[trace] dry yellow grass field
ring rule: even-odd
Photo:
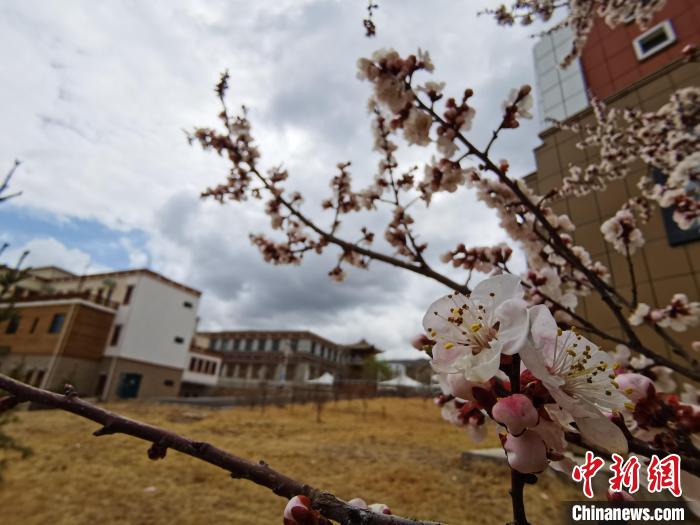
[[[205,441],[252,460],[263,459],[276,469],[346,499],[362,497],[369,502],[385,502],[398,514],[454,524],[505,524],[510,518],[507,469],[481,460],[466,470],[460,460],[460,453],[472,446],[464,432],[443,422],[431,400],[386,398],[367,401],[366,413],[362,401],[329,402],[323,410],[323,423],[317,423],[314,405],[266,409],[265,413],[245,408],[215,409],[135,403],[110,405],[109,409]],[[91,437],[95,424],[59,411],[19,412],[17,421],[9,426],[9,433],[34,449],[31,458],[11,462],[0,490],[0,524],[67,524],[280,524],[285,501],[265,489],[245,481],[230,479],[224,471],[171,450],[165,460],[154,462],[146,458],[147,443],[125,436]],[[560,522],[559,500],[581,499],[578,490],[547,472],[534,487],[526,487],[526,504],[532,522],[540,524]],[[493,431],[482,447],[494,447],[498,441]]]

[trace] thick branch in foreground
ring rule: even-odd
[[[254,463],[224,451],[208,443],[195,441],[167,430],[131,419],[91,404],[81,399],[68,386],[65,395],[58,394],[30,386],[0,374],[0,389],[9,393],[13,399],[12,403],[32,402],[72,413],[100,424],[101,428],[94,432],[95,436],[115,434],[124,434],[152,443],[147,455],[152,459],[164,458],[169,448],[214,465],[229,472],[233,478],[246,479],[271,490],[277,495],[288,499],[298,495],[305,495],[311,500],[313,508],[319,510],[323,516],[345,525],[440,525],[434,522],[422,521],[375,513],[353,507],[333,495],[297,481],[274,470],[262,461]]]

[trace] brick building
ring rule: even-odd
[[[536,171],[525,179],[535,191],[543,195],[560,185],[571,164],[584,166],[598,159],[595,150],[579,150],[575,145],[581,138],[574,133],[547,126],[545,119],[552,118],[585,124],[594,122],[586,93],[590,93],[612,107],[636,107],[646,111],[656,110],[669,101],[670,95],[680,88],[700,85],[700,69],[697,64],[684,62],[680,50],[688,43],[700,43],[700,3],[692,0],[670,0],[643,33],[633,22],[611,29],[600,18],[596,22],[580,59],[563,71],[558,68],[559,61],[569,52],[571,36],[566,31],[546,36],[535,47],[536,91],[544,130],[540,134],[543,143],[535,150]],[[675,292],[685,292],[691,300],[698,300],[700,286],[700,231],[697,226],[689,231],[680,231],[670,217],[671,210],[656,211],[642,230],[647,244],[632,257],[639,285],[639,300],[653,306],[665,307]],[[610,183],[607,190],[580,197],[554,200],[551,205],[555,212],[568,214],[576,226],[575,242],[587,248],[594,260],[599,260],[610,269],[613,284],[627,296],[631,296],[631,283],[626,259],[605,242],[600,231],[601,223],[611,217],[628,198],[638,195],[637,180],[651,169],[639,161],[627,177]],[[601,329],[621,336],[618,326],[608,309],[597,296],[593,295],[580,303],[579,312]],[[671,356],[665,344],[648,328],[640,327],[639,333],[646,344]],[[698,329],[673,334],[684,345],[700,338]]]

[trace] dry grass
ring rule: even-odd
[[[504,524],[511,518],[506,467],[495,467],[489,462],[479,462],[468,470],[461,466],[460,453],[471,445],[463,432],[441,421],[439,413],[430,401],[394,399],[369,400],[366,414],[361,401],[329,403],[323,411],[323,424],[315,423],[315,408],[310,405],[287,408],[268,408],[265,414],[243,408],[218,410],[191,407],[123,404],[110,407],[125,414],[216,445],[249,459],[263,459],[276,469],[344,498],[362,497],[371,502],[385,502],[400,514],[456,524]],[[263,488],[241,480],[233,480],[217,468],[171,451],[164,461],[152,462],[146,458],[147,444],[127,436],[91,437],[95,424],[59,411],[21,412],[8,431],[35,450],[30,459],[11,462],[0,490],[0,521],[4,524],[194,524],[217,523],[250,524],[280,524],[285,501]],[[530,520],[539,524],[560,522],[558,501],[579,498],[577,490],[547,473],[536,486],[525,488]],[[484,446],[496,446],[494,432]]]

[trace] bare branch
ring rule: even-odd
[[[15,400],[11,403],[31,402],[66,411],[100,424],[101,428],[94,432],[95,436],[125,434],[154,444],[147,450],[150,459],[163,459],[169,448],[216,466],[227,471],[236,479],[246,479],[256,484],[266,487],[279,496],[289,499],[297,495],[305,495],[311,500],[312,506],[328,518],[344,524],[391,525],[440,525],[434,522],[415,520],[363,510],[351,506],[333,495],[297,481],[271,468],[263,462],[255,463],[231,454],[208,443],[195,441],[167,430],[131,419],[93,405],[77,397],[71,387],[67,386],[66,394],[62,395],[30,386],[0,374],[0,389],[7,391]]]

